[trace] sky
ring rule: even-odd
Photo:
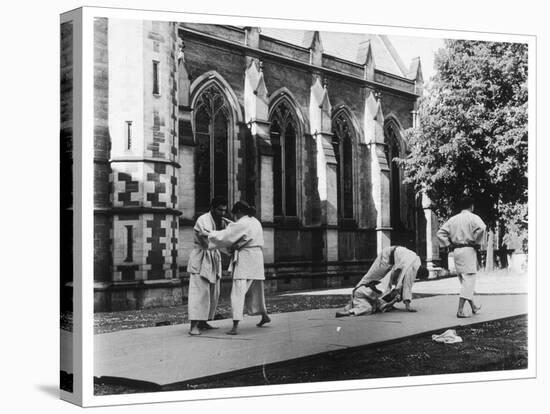
[[[410,36],[387,35],[407,69],[413,58],[420,56],[423,76],[426,85],[434,72],[434,53],[445,44],[442,38],[434,38]],[[364,36],[359,33],[349,33],[349,41],[345,42],[341,35],[346,36],[346,32],[337,32],[321,31],[321,39],[326,53],[331,54],[346,59],[355,61],[360,40],[358,37]],[[264,35],[285,41],[294,44],[303,46],[304,36],[304,30],[285,29],[277,28],[262,27],[261,30]],[[382,60],[378,62],[381,70],[391,70],[387,61]],[[339,51],[336,53],[335,47]]]
[[[434,53],[440,48],[444,46],[444,42],[442,38],[428,38],[408,36],[388,36],[401,58],[407,68],[413,58],[420,56],[423,76],[425,84],[427,84],[429,79],[434,75]]]

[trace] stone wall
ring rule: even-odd
[[[95,18],[94,23],[94,280],[102,282],[110,281],[112,277],[111,270],[112,263],[111,246],[111,234],[112,219],[108,212],[111,206],[110,199],[110,186],[109,177],[111,172],[109,163],[110,153],[110,137],[108,121],[109,99],[108,19],[104,18]]]
[[[98,260],[108,257],[110,262],[107,277],[96,273],[96,290],[95,300],[96,310],[128,309],[181,303],[182,292],[177,270],[178,238],[178,180],[179,176],[177,122],[176,41],[175,25],[171,23],[131,20],[97,19],[95,30],[95,92],[96,164],[96,238],[95,254]],[[110,174],[105,174],[105,168],[110,168]],[[107,234],[110,240],[103,240]]]
[[[258,205],[265,232],[266,288],[271,291],[338,286],[353,283],[368,267],[380,247],[380,212],[375,205],[372,186],[384,179],[374,175],[386,174],[382,167],[373,168],[383,157],[383,140],[373,135],[383,123],[383,116],[390,115],[405,129],[412,125],[411,114],[416,98],[410,91],[411,81],[377,71],[375,81],[363,79],[364,66],[259,35],[237,27],[143,21],[108,21],[96,20],[95,84],[96,154],[96,208],[103,213],[96,215],[96,280],[110,282],[96,288],[96,309],[124,309],[181,303],[186,294],[186,266],[192,244],[195,209],[195,142],[193,134],[193,102],[199,89],[214,81],[227,96],[232,124],[228,128],[229,178],[230,203],[242,199]],[[299,126],[297,141],[297,219],[278,221],[273,218],[273,165],[267,120],[245,119],[245,92],[249,103],[251,93],[244,90],[250,64],[257,64],[264,86],[265,105],[272,105],[283,94],[296,112]],[[336,212],[336,165],[331,146],[330,117],[333,113],[346,109],[353,127],[354,218],[349,222],[338,222]],[[312,91],[325,97],[322,111],[317,114]],[[388,206],[390,194],[378,190],[377,201]],[[155,68],[159,68],[158,91],[154,93]],[[367,99],[384,115],[367,110]],[[322,130],[311,131],[310,115]],[[181,38],[184,47],[178,51],[176,34]],[[372,97],[382,92],[381,101]]]

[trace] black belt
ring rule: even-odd
[[[480,248],[479,247],[478,245],[470,244],[451,244],[451,250],[453,250],[457,248],[470,247],[476,249]]]
[[[391,265],[393,266],[395,263],[395,251],[398,246],[392,246],[390,252],[388,260]]]

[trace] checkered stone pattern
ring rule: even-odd
[[[147,271],[142,268],[145,263],[145,258],[143,244],[143,238],[145,226],[145,222],[142,216],[137,214],[123,214],[114,216],[113,225],[113,281],[126,281],[145,280],[147,277]],[[131,227],[132,243],[130,256],[128,254],[128,227]]]
[[[114,216],[113,227],[113,280],[117,282],[168,279],[177,278],[178,236],[179,232],[177,216],[169,214],[123,214]],[[128,254],[128,227],[132,228],[132,250],[131,255]]]
[[[145,263],[142,268],[147,272],[147,280],[170,279],[177,277],[177,248],[178,220],[176,216],[169,214],[143,214],[145,222],[145,236],[144,243]]]
[[[143,172],[144,166],[140,163],[129,163],[114,163],[111,165],[112,169],[112,173],[110,175],[112,185],[111,200],[114,207],[137,207],[143,205],[140,185],[143,181]]]
[[[177,182],[176,169],[173,165],[160,163],[146,163],[144,166],[144,191],[145,199],[143,204],[145,207],[162,208],[166,208],[177,209]]]

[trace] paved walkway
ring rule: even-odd
[[[197,337],[187,335],[189,325],[177,325],[128,330],[96,335],[94,341],[94,373],[95,377],[108,376],[151,382],[160,385],[165,385],[207,376],[326,352],[382,342],[430,331],[442,331],[447,328],[514,316],[527,313],[527,295],[496,295],[480,297],[480,301],[483,305],[482,313],[467,319],[456,319],[457,297],[437,296],[413,300],[418,313],[406,313],[402,308],[386,313],[357,317],[335,318],[333,309],[273,314],[271,324],[261,328],[254,327],[260,317],[247,317],[241,324],[241,335],[229,336],[224,333],[231,325],[231,320],[219,320],[211,323],[219,328]]]
[[[504,270],[500,270],[489,273],[478,273],[476,283],[476,293],[481,295],[492,294],[519,294],[527,293],[528,281],[528,277],[527,273],[518,274]],[[449,295],[458,294],[460,290],[460,285],[457,276],[438,279],[422,281],[417,281],[413,287],[413,293],[426,294]],[[350,295],[353,288],[343,288],[341,289],[333,289],[304,292],[299,292],[286,294],[286,296],[301,295]],[[383,284],[378,288],[384,290]],[[387,282],[388,277],[381,283]]]

